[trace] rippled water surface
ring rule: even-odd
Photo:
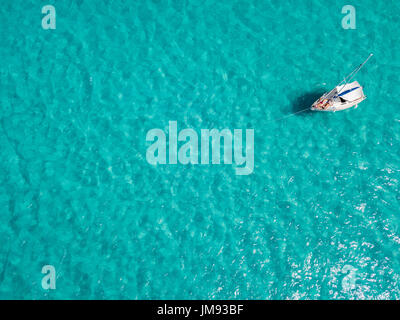
[[[398,1],[356,1],[357,30],[343,30],[341,9],[349,1],[235,1],[108,1],[80,0],[50,1],[57,9],[57,30],[42,30],[41,3],[31,0],[5,0],[0,7],[0,71],[0,298],[57,299],[167,299],[345,299],[360,298],[389,299],[400,298],[400,191],[400,106],[398,100],[400,92],[400,5]],[[170,165],[154,167],[146,162],[146,133],[153,128],[168,129],[168,120],[176,120],[179,128],[255,129],[255,166],[253,175],[237,176],[231,165],[198,166]],[[308,106],[323,92],[330,89],[371,53],[376,54],[357,77],[369,98],[356,109],[335,113],[304,113],[277,121]],[[55,265],[57,276],[57,290],[43,291],[41,268],[45,264]]]

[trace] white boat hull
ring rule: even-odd
[[[338,86],[329,92],[325,93],[321,98],[314,102],[311,108],[312,111],[333,112],[345,110],[356,106],[367,98],[364,94],[362,86],[356,81],[353,82],[340,86]]]
[[[356,106],[360,103],[366,99],[366,97],[364,96],[359,99],[352,101],[341,103],[335,103],[331,106],[325,109],[320,109],[315,107],[319,100],[318,100],[312,105],[311,109],[312,111],[327,112],[332,112],[341,111],[352,108],[352,107]]]

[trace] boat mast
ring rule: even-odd
[[[345,82],[348,83],[361,69],[368,61],[373,55],[372,52],[365,61],[360,65],[352,72],[346,77],[345,78],[341,83]],[[350,76],[352,77],[348,80],[346,79],[350,77]]]
[[[347,76],[333,89],[328,93],[328,95],[333,92],[336,88],[337,87],[343,84],[343,83],[346,84],[352,79],[354,78],[354,77],[368,61],[373,55],[372,52],[365,61],[361,64],[353,71]],[[344,86],[343,88],[340,90],[343,90]],[[338,92],[338,93],[339,94],[341,91]]]

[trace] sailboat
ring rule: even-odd
[[[366,97],[363,91],[363,87],[356,81],[350,82],[354,77],[373,55],[372,52],[367,59],[352,72],[341,82],[333,89],[329,92],[326,93],[316,101],[315,101],[311,107],[311,111],[316,111],[333,112],[345,110],[355,106],[357,108],[359,103],[360,103],[366,99]]]

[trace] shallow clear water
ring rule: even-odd
[[[400,107],[398,102],[400,62],[399,1],[357,1],[357,30],[343,30],[341,9],[349,1],[168,1],[61,1],[57,1],[57,30],[41,29],[41,4],[31,0],[5,0],[0,8],[1,71],[0,88],[0,298],[165,299],[219,298],[224,299],[306,299],[399,298],[400,200]],[[146,132],[153,128],[167,129],[169,120],[178,120],[178,128],[255,129],[255,169],[251,176],[237,176],[231,165],[197,166],[171,165],[154,167],[146,162]],[[359,108],[338,113],[305,113],[275,121],[308,106],[320,93],[330,89],[371,53],[376,55],[357,76],[368,98]],[[43,290],[41,269],[44,264],[54,265],[57,273],[57,289],[50,291]]]

